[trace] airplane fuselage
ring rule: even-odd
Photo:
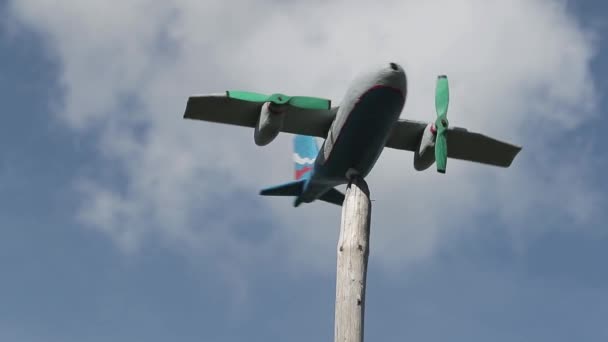
[[[347,91],[332,125],[315,161],[312,173],[306,184],[302,193],[296,200],[296,206],[303,202],[309,203],[317,199],[333,187],[348,183],[350,177],[354,175],[366,177],[372,169],[384,148],[392,127],[399,118],[404,105],[407,92],[407,84],[405,74],[402,68],[393,62],[383,67],[362,75],[355,80]]]

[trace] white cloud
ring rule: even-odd
[[[477,218],[484,215],[499,217],[515,229],[539,231],[529,224],[543,224],[535,215],[558,213],[578,227],[592,220],[602,199],[585,179],[574,180],[580,172],[587,172],[576,147],[555,154],[535,155],[552,149],[555,137],[567,137],[594,118],[595,93],[589,65],[594,53],[592,37],[583,30],[561,1],[523,0],[492,2],[477,0],[449,1],[318,2],[259,2],[185,1],[165,2],[138,0],[121,2],[20,0],[11,2],[12,13],[23,23],[43,33],[62,65],[61,82],[66,91],[60,118],[82,134],[100,130],[99,151],[124,178],[122,187],[94,177],[82,181],[83,206],[80,216],[86,224],[110,235],[129,251],[147,236],[155,235],[175,246],[249,263],[255,254],[270,257],[285,251],[287,263],[324,268],[332,265],[340,210],[323,203],[292,209],[290,199],[255,198],[258,189],[291,178],[290,137],[282,136],[264,150],[253,145],[252,130],[181,120],[186,99],[190,94],[216,92],[231,88],[328,96],[338,101],[354,74],[373,63],[392,61],[402,63],[408,75],[409,94],[403,116],[427,121],[434,116],[433,91],[436,74],[448,73],[451,84],[451,123],[524,145],[524,150],[511,169],[502,170],[450,160],[447,176],[439,176],[431,169],[423,174],[413,171],[411,153],[386,150],[369,179],[374,200],[372,255],[385,266],[399,266],[432,255],[436,247],[454,235],[485,229]],[[260,243],[243,239],[238,230],[252,221],[265,222],[275,222]]]

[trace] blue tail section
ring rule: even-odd
[[[314,166],[315,160],[319,151],[315,138],[310,136],[296,135],[294,139],[294,151],[293,158],[295,165],[295,180],[309,179]]]
[[[296,197],[294,201],[294,206],[299,206],[303,200],[301,196],[307,187],[313,171],[315,160],[319,151],[315,138],[308,136],[297,135],[294,139],[294,152],[293,157],[295,165],[295,181],[261,190],[260,195],[269,196],[291,196]],[[318,199],[326,202],[335,204],[340,206],[344,200],[344,195],[336,189],[332,188],[321,195]]]

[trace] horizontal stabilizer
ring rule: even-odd
[[[345,195],[341,193],[341,192],[334,188],[332,188],[320,197],[319,200],[334,204],[341,206],[342,206],[343,203],[345,198]]]
[[[304,185],[306,180],[301,180],[292,182],[264,189],[260,191],[260,195],[267,196],[298,196],[302,193]]]

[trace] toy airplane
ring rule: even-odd
[[[339,107],[331,107],[330,100],[315,97],[289,96],[278,94],[268,95],[239,91],[228,91],[224,94],[214,95],[192,96],[188,100],[184,118],[250,127],[254,129],[254,142],[260,146],[267,145],[281,132],[296,134],[294,144],[295,180],[285,184],[262,190],[260,195],[273,196],[295,196],[294,206],[318,200],[341,205],[345,196],[333,187],[348,183],[352,176],[367,177],[385,147],[406,150],[414,152],[414,168],[418,171],[428,169],[435,161],[438,172],[445,173],[448,157],[507,168],[522,148],[461,128],[448,128],[447,110],[449,100],[448,81],[446,76],[439,76],[437,80],[435,105],[437,116],[435,121],[430,123],[399,119],[407,93],[406,77],[402,67],[394,63],[388,63],[384,66],[360,76],[352,83]],[[321,148],[317,147],[314,137],[326,138]]]

